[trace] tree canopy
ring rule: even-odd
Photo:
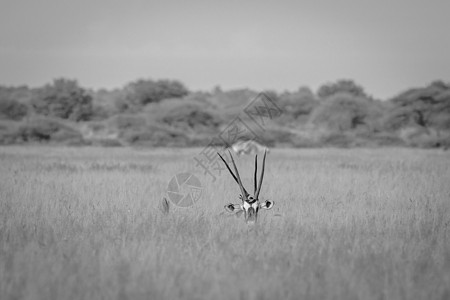
[[[359,97],[363,97],[369,99],[372,97],[368,96],[361,85],[357,84],[352,80],[346,79],[342,79],[335,82],[325,84],[319,87],[317,94],[320,99],[325,99],[336,94],[340,93],[344,93],[349,94],[353,96]]]
[[[386,101],[376,100],[369,96],[362,86],[351,80],[340,80],[322,85],[316,93],[306,86],[302,86],[296,90],[280,92],[273,90],[263,91],[271,103],[279,108],[281,113],[274,117],[250,115],[248,108],[254,105],[263,110],[268,103],[258,102],[260,92],[246,88],[227,90],[217,87],[210,91],[199,91],[191,92],[178,80],[166,80],[138,79],[121,88],[93,90],[81,87],[76,80],[61,78],[39,88],[0,86],[0,144],[26,142],[59,142],[96,145],[205,146],[215,139],[215,143],[225,136],[234,134],[251,139],[255,138],[267,145],[274,146],[313,147],[331,145],[341,146],[370,145],[402,145],[420,147],[450,147],[450,84],[438,80],[426,86],[411,88]]]
[[[450,85],[447,84],[441,81],[436,81],[425,87],[409,89],[390,100],[394,106],[394,110],[390,112],[392,126],[397,128],[403,125],[416,125],[422,127],[427,130],[431,128],[442,129],[450,129]]]
[[[61,78],[53,81],[53,83],[40,88],[32,99],[31,103],[36,113],[47,116],[57,117],[63,119],[69,119],[75,121],[88,120],[92,113],[92,97],[87,93],[85,89],[81,88],[76,80],[72,80]]]
[[[159,80],[155,81],[150,79],[145,80],[141,79],[130,83],[125,87],[125,96],[116,103],[120,111],[131,110],[137,111],[148,104],[159,102],[164,99],[179,98],[186,96],[189,92],[187,88],[180,82],[175,80]]]

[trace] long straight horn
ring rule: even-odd
[[[232,171],[228,164],[222,156],[218,153],[217,153],[218,155],[222,160],[226,166],[232,176],[236,182],[238,184],[239,184],[238,180]]]
[[[248,193],[243,186],[241,181],[235,164],[232,156],[230,152],[228,151],[230,154],[234,166],[235,172],[236,170],[236,175],[233,172],[226,161],[225,160],[219,153],[217,153],[224,163],[230,173],[236,182],[239,186],[240,187],[243,198],[243,199],[247,199],[248,195],[249,195]],[[237,177],[235,176],[237,175]]]
[[[256,200],[257,198],[258,200],[259,195],[262,185],[264,174],[265,166],[266,152],[267,154],[266,149],[264,153],[262,169],[260,178],[257,190],[254,196]]]
[[[228,151],[230,155],[233,165],[239,186],[241,190],[242,196],[243,194],[243,199],[246,200],[248,199],[248,194],[244,187],[240,178],[239,173],[234,160],[230,151]]]
[[[257,188],[257,155],[255,155],[255,163],[254,178],[254,195],[256,194]]]

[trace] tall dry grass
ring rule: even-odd
[[[224,204],[236,201],[239,190],[229,174],[223,173],[215,183],[201,173],[192,159],[200,149],[174,150],[170,149],[148,150],[84,148],[4,147],[0,149],[0,299],[440,299],[450,299],[450,154],[445,152],[404,149],[352,150],[323,149],[319,150],[274,150],[268,157],[265,178],[261,195],[276,201],[273,210],[263,211],[257,227],[249,229],[242,220],[220,217]],[[203,197],[193,207],[185,209],[171,207],[168,216],[157,209],[171,177],[185,171],[196,173],[204,185]],[[243,156],[238,162],[245,183],[251,188],[252,159]]]

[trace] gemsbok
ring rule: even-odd
[[[265,151],[269,152],[269,149],[266,147],[253,140],[242,141],[242,140],[235,143],[230,147],[228,149],[233,151],[236,154],[240,156],[241,155],[255,155],[261,152]]]
[[[259,209],[270,209],[274,206],[274,201],[267,200],[262,203],[259,199],[259,195],[261,190],[264,174],[266,156],[267,152],[265,150],[264,154],[261,175],[257,184],[257,154],[255,157],[254,184],[254,195],[252,196],[247,192],[242,183],[239,173],[232,155],[230,151],[229,152],[234,169],[235,173],[233,172],[228,164],[222,156],[218,153],[217,153],[224,163],[232,176],[239,186],[241,193],[239,197],[241,203],[237,204],[229,203],[223,207],[230,213],[239,214],[243,212],[245,221],[248,224],[255,224],[257,221],[258,213]]]

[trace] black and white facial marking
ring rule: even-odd
[[[267,200],[262,202],[258,199],[262,184],[264,174],[266,154],[265,150],[261,175],[259,181],[259,185],[257,182],[257,156],[255,156],[254,188],[254,196],[250,196],[243,186],[235,163],[233,158],[230,152],[230,155],[235,172],[234,174],[231,169],[227,163],[219,153],[218,154],[226,166],[232,176],[238,184],[241,190],[242,195],[239,195],[239,199],[241,200],[241,204],[236,204],[230,203],[224,206],[227,212],[237,214],[244,213],[244,219],[247,224],[255,224],[257,221],[259,209],[271,209],[275,202]]]
[[[250,196],[248,200],[243,200],[241,195],[238,197],[242,200],[242,204],[236,204],[230,203],[224,206],[227,212],[232,213],[239,215],[243,213],[245,219],[248,224],[256,223],[259,210],[262,209],[271,209],[275,202],[267,200],[263,202],[259,201]]]

